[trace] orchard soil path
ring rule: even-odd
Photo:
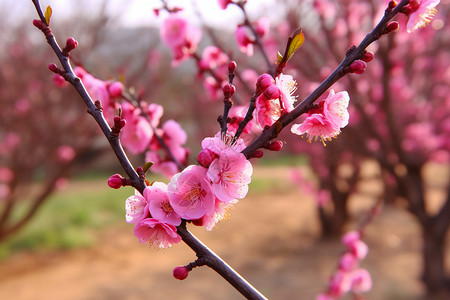
[[[193,252],[183,243],[168,249],[156,250],[138,243],[132,233],[133,225],[121,224],[98,233],[96,245],[89,248],[53,253],[19,253],[0,263],[0,300],[45,300],[61,299],[65,300],[166,299],[243,299],[238,293],[215,273],[206,267],[194,269],[185,281],[174,280],[171,274],[174,267],[187,264],[195,259]],[[343,249],[339,241],[323,241],[318,238],[319,233],[314,200],[309,196],[305,196],[290,183],[288,167],[274,168],[258,168],[254,178],[262,180],[274,180],[274,188],[252,192],[232,210],[230,220],[219,223],[210,233],[201,228],[191,227],[192,232],[239,272],[250,282],[270,299],[312,299],[326,287],[327,279],[334,269],[339,256]],[[373,274],[374,290],[367,294],[367,299],[422,299],[423,287],[419,280],[421,266],[419,230],[412,217],[402,209],[393,207],[384,207],[382,212],[368,228],[364,239],[370,247],[369,255],[361,264]],[[356,220],[373,204],[374,198],[361,194],[351,210]],[[369,182],[362,190],[377,192],[378,184]],[[353,229],[356,223],[352,223],[348,229]]]

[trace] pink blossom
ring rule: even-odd
[[[149,216],[149,212],[148,207],[149,204],[146,198],[144,198],[136,189],[135,194],[135,195],[128,197],[128,198],[125,203],[126,218],[126,222],[129,223],[137,223],[146,218]],[[145,195],[145,190],[144,193]]]
[[[205,138],[202,142],[201,144],[203,149],[208,150],[212,152],[218,156],[220,156],[222,152],[227,151],[225,150],[231,149],[237,152],[240,152],[245,149],[245,145],[243,140],[240,138],[237,139],[235,143],[231,145],[232,138],[233,136],[227,133],[223,140],[221,137],[220,132],[219,132],[212,138]]]
[[[347,110],[349,102],[349,96],[346,91],[338,92],[336,95],[333,89],[331,89],[327,97],[324,101],[323,112],[324,116],[330,120],[335,126],[341,128],[345,127],[348,123],[349,118],[349,114]]]
[[[173,176],[167,188],[170,202],[176,213],[177,213],[183,218],[189,220],[193,220],[201,218],[207,213],[213,213],[215,197],[212,191],[211,185],[207,179],[206,175],[207,169],[200,166],[190,165],[180,173]]]
[[[146,218],[136,224],[134,231],[135,236],[138,238],[140,243],[147,243],[152,246],[156,248],[167,248],[173,245],[173,244],[181,242],[181,237],[177,234],[177,230],[175,226],[161,222],[155,219],[151,218]]]
[[[300,135],[307,134],[309,143],[314,139],[316,142],[318,138],[325,146],[325,141],[329,141],[340,133],[340,129],[335,126],[331,121],[320,114],[313,114],[308,117],[300,124],[294,124],[291,128],[291,132],[295,134]]]
[[[164,132],[164,137],[165,141],[169,144],[174,144],[181,145],[186,143],[187,137],[186,133],[182,128],[179,123],[173,120],[168,120],[163,124],[162,128]]]
[[[238,25],[238,26],[235,32],[235,37],[238,45],[241,52],[245,53],[248,57],[253,55],[253,47],[254,39],[251,35],[250,29],[247,26],[243,25]]]
[[[167,195],[167,185],[161,182],[154,182],[153,184],[144,190],[144,194],[145,198],[150,200],[149,209],[151,216],[156,219],[164,223],[170,224],[176,226],[181,225],[181,220],[180,216],[176,213],[170,204],[169,199]]]
[[[111,100],[108,89],[108,83],[103,81],[96,78],[80,67],[76,67],[74,70],[75,74],[81,79],[83,84],[87,90],[93,101],[100,100],[103,108],[103,112],[107,120],[112,119],[114,110],[116,106],[115,102]]]
[[[153,131],[149,123],[144,117],[140,116],[141,110],[137,108],[126,102],[122,103],[122,116],[127,122],[126,126],[122,129],[121,136],[121,140],[124,146],[133,154],[137,154],[141,153],[146,150],[153,136]]]
[[[260,37],[262,37],[269,31],[270,27],[270,19],[267,17],[262,17],[256,22],[255,26],[256,24],[255,30]]]
[[[439,4],[440,0],[414,0],[410,2],[411,13],[409,19],[407,23],[407,32],[410,33],[421,27],[425,27],[431,20],[435,15],[437,11],[435,7]]]
[[[208,170],[207,175],[212,183],[214,193],[218,199],[224,202],[228,202],[237,199],[241,199],[245,197],[248,191],[248,185],[251,181],[251,176],[253,169],[251,164],[242,153],[230,150],[222,153],[220,157],[212,162]]]
[[[273,125],[281,116],[282,110],[279,99],[269,99],[263,94],[256,99],[255,104],[255,109],[254,114],[255,122],[262,128]]]
[[[151,103],[145,110],[150,119],[153,126],[156,127],[157,127],[164,112],[164,110],[162,106],[158,104],[152,103]]]
[[[197,48],[199,41],[200,43],[202,31],[188,23],[186,19],[182,18],[179,14],[172,14],[165,19],[161,27],[160,34],[162,40],[172,51],[174,57],[173,64],[176,65],[188,58],[194,53]]]
[[[67,81],[60,75],[58,74],[53,74],[52,77],[52,81],[55,85],[56,87],[60,87],[60,88],[64,87],[68,85]]]
[[[235,133],[239,127],[239,123],[244,119],[247,112],[247,106],[237,106],[233,105],[229,112],[229,115],[230,121],[228,124],[228,131]],[[249,133],[251,132],[253,127],[253,122],[248,122],[243,131],[243,133]]]
[[[235,200],[227,202],[223,202],[219,200],[216,197],[215,203],[214,210],[212,213],[208,213],[204,215],[201,221],[202,221],[202,226],[204,226],[206,230],[211,231],[215,225],[216,224],[221,221],[225,219],[229,219],[229,210],[239,201]]]
[[[158,153],[154,151],[147,151],[145,155],[145,160],[148,162],[152,162],[154,163],[151,168],[150,170],[153,172],[161,174],[165,177],[170,178],[178,172],[178,168],[176,164],[172,161],[166,159],[166,160],[162,159]]]
[[[141,153],[146,150],[153,136],[153,132],[150,125],[144,117],[137,117],[133,122],[127,123],[127,125],[122,129],[121,140],[124,146],[133,154],[137,154]]]
[[[209,70],[209,69],[213,70],[221,67],[221,70],[217,70],[217,73],[222,74],[226,74],[226,69],[228,65],[229,59],[228,55],[223,52],[220,48],[213,46],[207,46],[203,51],[202,55],[202,59],[198,63],[201,70]]]
[[[281,93],[281,98],[283,105],[283,109],[287,111],[285,112],[291,112],[294,108],[293,104],[296,100],[296,96],[292,96],[297,89],[297,84],[295,80],[294,80],[292,76],[283,74],[280,74],[275,80],[275,82],[276,86],[280,89]]]
[[[372,280],[370,274],[367,270],[363,269],[359,269],[355,270],[351,273],[352,279],[351,287],[352,291],[356,293],[360,293],[369,291],[372,287]]]

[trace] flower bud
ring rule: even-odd
[[[228,67],[228,72],[230,73],[234,73],[237,66],[237,63],[234,61],[230,61]]]
[[[216,159],[216,155],[212,152],[208,150],[204,150],[200,151],[197,157],[198,163],[202,166],[206,168],[208,168],[214,159]]]
[[[69,37],[66,42],[65,50],[68,52],[69,52],[74,49],[78,46],[78,42],[72,37]]]
[[[388,23],[384,29],[381,33],[382,35],[391,33],[392,32],[398,30],[399,26],[399,23],[395,21],[391,21],[393,22]]]
[[[189,273],[189,272],[186,267],[182,266],[179,266],[173,269],[173,277],[176,279],[182,280],[186,279]]]
[[[374,56],[375,55],[371,52],[366,52],[362,58],[361,60],[365,62],[369,62],[373,60]]]
[[[115,82],[110,85],[109,85],[108,89],[109,95],[113,98],[117,98],[122,96],[123,84],[120,82]]]
[[[279,141],[269,141],[271,142],[266,142],[263,147],[271,151],[279,151],[281,150],[283,146],[283,142]]]
[[[264,92],[264,90],[268,87],[273,84],[274,80],[272,76],[269,74],[265,73],[258,77],[256,84],[257,94]]]
[[[34,19],[33,21],[33,25],[39,29],[41,30],[45,28],[45,24],[40,20],[38,19]]]
[[[264,154],[262,150],[258,150],[254,151],[251,155],[250,158],[259,158],[263,157],[263,153]]]
[[[266,88],[263,93],[264,93],[264,96],[268,99],[277,99],[281,96],[281,92],[279,88],[274,84],[272,84]]]
[[[389,6],[388,6],[390,10],[391,10],[397,6],[398,4],[398,2],[394,0],[389,2]]]
[[[48,69],[53,72],[56,73],[58,73],[59,68],[56,66],[57,65],[52,63],[48,65]]]
[[[115,189],[118,189],[123,186],[123,179],[121,175],[119,174],[113,174],[108,180],[108,186]]]
[[[224,92],[224,97],[229,99],[230,98],[233,96],[236,90],[235,86],[228,84],[227,84],[222,87],[223,94]]]
[[[349,70],[350,73],[360,74],[364,73],[367,68],[367,63],[361,60],[356,60],[350,65]]]

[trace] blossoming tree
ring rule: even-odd
[[[174,66],[191,57],[196,60],[203,73],[209,73],[204,85],[211,91],[223,95],[224,110],[218,121],[220,130],[215,136],[202,139],[202,149],[197,157],[198,164],[186,166],[188,150],[183,147],[187,137],[181,127],[174,121],[167,122],[160,128],[156,128],[162,111],[159,107],[143,103],[139,98],[129,94],[118,84],[111,84],[109,92],[122,97],[124,102],[108,101],[92,92],[94,77],[81,68],[71,69],[70,54],[79,44],[72,38],[67,39],[66,45],[61,49],[51,31],[50,24],[52,12],[50,6],[43,12],[37,0],[33,0],[40,18],[32,23],[42,31],[59,60],[61,67],[51,63],[48,68],[69,82],[76,90],[106,137],[124,170],[126,177],[116,174],[110,177],[108,184],[115,189],[127,185],[136,188],[136,193],[126,200],[126,221],[135,224],[134,232],[139,241],[162,249],[183,241],[196,253],[197,259],[192,263],[174,269],[174,278],[185,279],[194,267],[206,265],[213,269],[248,299],[265,299],[265,297],[190,233],[187,228],[188,224],[203,226],[209,231],[227,215],[229,208],[246,196],[253,169],[250,161],[262,157],[263,150],[280,151],[283,144],[275,139],[284,128],[289,127],[292,133],[306,136],[309,141],[319,140],[323,144],[337,137],[349,121],[348,108],[350,97],[346,91],[329,90],[333,84],[350,73],[363,74],[373,57],[366,49],[369,45],[399,28],[399,23],[391,20],[399,13],[410,16],[406,30],[413,31],[429,22],[435,11],[438,1],[390,1],[376,26],[358,45],[350,47],[336,69],[306,97],[296,105],[296,82],[293,77],[284,73],[289,61],[304,42],[304,36],[301,29],[295,30],[288,39],[285,49],[277,55],[276,65],[272,65],[266,55],[262,55],[269,71],[256,77],[248,106],[245,110],[233,110],[233,100],[239,95],[240,87],[233,81],[240,76],[236,63],[227,59],[219,50],[211,48],[201,58],[196,52],[202,33],[179,15],[180,7],[170,7],[166,2],[155,12],[165,11],[169,13],[162,26],[161,38],[172,51]],[[350,290],[357,293],[369,290],[371,283],[367,271],[358,268],[358,261],[364,258],[367,253],[367,247],[360,239],[359,233],[351,233],[344,237],[343,242],[348,249],[348,255],[343,255],[340,263],[341,269],[335,275],[329,289],[320,295],[318,299],[337,299]],[[266,31],[264,22],[253,25],[246,16],[244,24],[237,28],[236,37],[240,49],[248,55],[252,54],[254,46],[263,49],[260,38]],[[122,142],[129,153],[147,152],[146,157],[149,162],[140,167],[133,167],[122,148]],[[147,181],[145,175],[149,169],[157,170],[171,178],[168,183]],[[245,1],[220,1],[220,6],[237,5],[245,13]],[[228,76],[225,80],[219,69],[225,69]],[[299,123],[295,120],[302,115],[306,117]],[[315,103],[325,93],[325,99]],[[252,140],[250,133],[257,136]]]

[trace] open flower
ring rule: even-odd
[[[179,215],[175,212],[173,208],[170,204],[169,199],[167,195],[167,185],[161,182],[154,182],[152,185],[145,189],[144,194],[146,199],[150,199],[149,210],[152,217],[162,222],[172,225],[177,226],[181,224],[181,219]]]
[[[180,173],[174,175],[169,184],[167,190],[170,203],[174,210],[183,218],[189,220],[194,220],[202,218],[207,213],[211,213],[214,209],[215,196],[212,192],[211,185],[207,179],[206,175],[207,169],[200,166],[191,165],[185,169]]]
[[[177,230],[175,226],[161,222],[153,218],[147,218],[136,224],[134,231],[135,236],[138,238],[140,243],[147,243],[152,246],[156,248],[167,248],[173,245],[173,244],[181,242],[181,237],[177,234]]]
[[[126,217],[126,222],[129,223],[137,223],[146,218],[149,216],[148,203],[147,199],[145,199],[136,189],[135,194],[136,195],[131,196],[127,199],[125,203]],[[144,193],[145,195],[145,190]]]
[[[224,202],[229,202],[236,199],[241,199],[245,197],[248,191],[248,185],[251,181],[251,176],[253,169],[251,164],[242,153],[231,150],[222,153],[222,154],[219,158],[214,160],[209,167],[207,174],[208,178],[211,180],[214,194],[220,200]]]
[[[435,15],[437,11],[435,7],[439,4],[440,0],[414,0],[410,2],[409,6],[411,11],[407,25],[407,32],[410,33],[421,27],[425,27],[431,20]]]
[[[312,109],[308,114],[308,117],[300,124],[294,124],[291,129],[292,133],[299,135],[307,134],[309,142],[319,140],[325,145],[325,141],[328,141],[340,134],[340,129],[344,127],[348,124],[349,116],[347,109],[349,102],[349,97],[346,91],[335,93],[334,90],[330,90],[330,92],[325,100],[319,101],[317,108]]]

